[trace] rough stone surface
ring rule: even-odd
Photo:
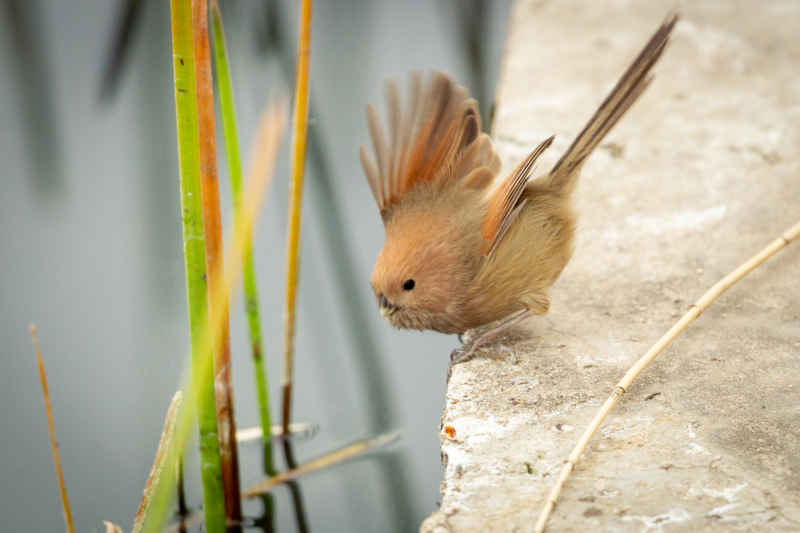
[[[421,525],[424,532],[530,531],[562,464],[585,427],[629,365],[644,353],[706,289],[800,218],[800,47],[800,2],[707,2],[680,5],[682,19],[656,72],[655,81],[585,167],[575,199],[582,217],[574,257],[553,289],[550,315],[532,319],[500,343],[515,350],[516,360],[497,345],[484,349],[482,357],[454,367],[442,419],[441,446],[445,468],[440,509]],[[698,319],[640,376],[595,436],[567,484],[547,530],[551,531],[800,531],[800,246],[793,244],[729,291]],[[592,2],[520,1],[512,10],[509,36],[494,128],[506,165],[513,165],[546,136],[555,133],[558,139],[538,168],[550,168],[666,13],[662,3],[610,1]]]

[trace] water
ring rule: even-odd
[[[0,62],[0,148],[3,164],[3,188],[0,194],[0,335],[3,357],[0,397],[3,408],[0,506],[5,531],[61,531],[63,526],[41,397],[26,324],[36,321],[46,364],[67,486],[78,530],[92,531],[108,519],[129,529],[153,456],[166,408],[180,378],[188,350],[178,192],[168,2],[145,2],[116,96],[104,104],[99,101],[99,85],[119,6],[97,1],[49,2],[7,2],[0,18],[4,34]],[[454,337],[393,330],[379,318],[367,279],[384,237],[379,217],[358,163],[357,146],[368,141],[363,111],[366,101],[382,105],[383,78],[404,78],[410,69],[443,69],[476,92],[491,94],[498,71],[507,5],[490,4],[479,41],[484,72],[475,72],[461,28],[462,3],[319,1],[314,8],[310,87],[315,104],[311,125],[323,142],[332,188],[324,190],[313,162],[309,162],[303,225],[294,419],[320,424],[317,437],[297,443],[296,455],[301,462],[380,431],[400,428],[404,439],[383,452],[299,480],[311,531],[410,531],[436,507],[441,476],[437,431],[444,393],[447,355],[457,342]],[[280,59],[259,49],[263,3],[222,1],[233,73],[242,146],[247,146],[268,96],[285,86]],[[273,412],[278,412],[288,161],[286,144],[256,235],[255,250]],[[243,427],[258,424],[241,299],[233,303],[231,324],[237,423]],[[240,458],[244,486],[263,480],[258,447],[243,446]],[[293,531],[296,524],[286,488],[275,489],[276,530]],[[356,285],[343,285],[331,258],[346,245]],[[188,500],[194,507],[201,501],[195,458],[187,458]],[[281,3],[285,24],[279,26],[293,43],[297,27],[294,3]],[[226,161],[219,157],[225,221],[230,219]],[[332,207],[337,205],[343,223],[329,247]],[[260,502],[245,505],[247,516],[259,516]],[[358,316],[357,334],[349,317]]]

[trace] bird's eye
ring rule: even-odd
[[[402,286],[404,291],[408,291],[412,290],[415,286],[415,282],[413,279],[409,279],[404,282]]]

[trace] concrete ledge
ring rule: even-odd
[[[531,320],[501,343],[515,349],[517,362],[496,346],[483,351],[486,356],[455,367],[447,394],[440,442],[445,469],[440,509],[421,525],[421,531],[530,531],[563,462],[587,424],[629,365],[649,348],[708,287],[800,218],[800,50],[798,2],[694,3],[681,8],[682,17],[650,88],[586,165],[575,199],[581,216],[575,256],[552,291],[551,314]],[[550,522],[549,531],[800,531],[800,245],[794,243],[722,297],[648,368],[612,413],[573,474]],[[660,3],[520,1],[514,6],[494,128],[506,165],[515,164],[537,143],[554,132],[558,139],[538,169],[547,169],[562,152],[666,13]]]

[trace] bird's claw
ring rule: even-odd
[[[453,368],[457,364],[464,363],[474,358],[479,347],[480,346],[473,341],[458,348],[453,350],[450,355],[450,364],[448,368],[447,382],[449,383]],[[513,364],[517,365],[520,361],[515,351],[511,347],[504,345],[497,346],[500,351],[507,354],[507,359]]]
[[[520,361],[515,351],[511,347],[504,345],[499,345],[498,348],[503,352],[507,352],[509,361],[513,364],[519,364]]]
[[[453,350],[450,355],[450,364],[448,367],[447,382],[448,384],[452,374],[453,368],[456,365],[471,360],[475,354],[474,345],[470,344]]]
[[[450,357],[451,365],[453,365],[465,362],[473,358],[475,350],[473,345],[467,345],[452,351]]]

